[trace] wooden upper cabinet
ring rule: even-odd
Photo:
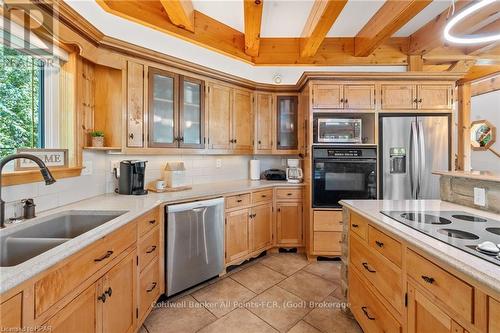
[[[19,330],[20,332],[22,325],[22,293],[20,293],[0,304],[0,328],[6,330],[11,329],[13,332]]]
[[[276,150],[298,150],[298,138],[299,126],[298,121],[299,117],[298,102],[298,96],[277,96],[276,132]]]
[[[250,231],[251,239],[251,250],[256,251],[264,248],[272,244],[272,230],[273,210],[272,203],[256,206],[251,209]]]
[[[423,85],[418,85],[418,109],[426,109],[430,110],[435,109],[452,109],[452,89],[450,85],[440,85],[427,84]]]
[[[408,333],[427,333],[432,332],[447,333],[465,333],[464,329],[458,324],[445,312],[441,309],[430,299],[416,287],[409,283],[408,288],[408,329]]]
[[[204,148],[204,82],[200,80],[179,75],[162,70],[151,68],[149,74],[149,147],[161,147]]]
[[[136,288],[130,288],[136,285],[135,256],[135,252],[132,252],[118,264],[111,269],[102,279],[102,287],[98,295],[106,295],[106,300],[102,304],[102,308],[103,332],[112,333],[126,333],[133,332],[136,318]]]
[[[230,212],[226,214],[226,223],[225,227],[226,239],[226,251],[225,255],[227,263],[241,258],[248,254],[250,249],[249,238],[249,221],[250,209],[242,209],[236,211]]]
[[[500,333],[500,301],[494,299],[490,297],[489,296],[488,307],[488,332],[491,333]]]
[[[312,107],[319,109],[343,109],[343,84],[314,84],[312,88]]]
[[[225,86],[212,83],[208,85],[208,124],[209,148],[214,149],[222,149],[229,150],[231,147],[231,118],[232,96],[232,88]]]
[[[302,202],[284,202],[276,204],[277,213],[276,217],[277,225],[277,239],[278,245],[302,245],[303,241],[302,212]]]
[[[370,84],[366,85],[360,84],[350,84],[344,86],[344,92],[343,99],[344,109],[356,109],[360,110],[362,109],[371,110],[375,109],[375,86]]]
[[[127,147],[144,147],[144,65],[129,61],[127,64]]]
[[[98,309],[99,303],[98,305],[97,295],[98,283],[92,285],[74,299],[47,322],[43,325],[46,327],[51,327],[51,332],[58,333],[77,332],[86,333],[93,333],[97,332]]]
[[[274,102],[272,94],[261,93],[257,93],[255,97],[255,147],[257,152],[270,152],[273,147],[273,124],[272,126],[273,106]]]
[[[400,84],[381,84],[381,110],[404,110],[415,109],[417,104],[416,101],[417,101],[416,86],[414,85]]]
[[[232,149],[239,150],[253,150],[253,133],[252,98],[252,94],[245,90],[233,89],[232,108],[232,124],[231,131]]]

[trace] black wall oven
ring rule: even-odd
[[[376,148],[350,148],[328,147],[313,147],[313,207],[318,208],[340,208],[339,201],[345,199],[377,199],[377,181],[376,170],[377,172],[376,152]]]

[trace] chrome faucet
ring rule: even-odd
[[[13,154],[6,157],[0,161],[0,228],[5,228],[5,202],[1,196],[1,176],[3,168],[7,163],[13,160],[18,159],[27,159],[31,160],[36,163],[39,167],[42,175],[45,181],[46,185],[50,185],[56,182],[56,181],[49,170],[45,164],[41,159],[36,156],[30,154],[23,153]]]

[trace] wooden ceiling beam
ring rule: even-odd
[[[472,55],[479,55],[486,52],[500,45],[500,42],[495,42],[491,43],[484,43],[473,45],[467,47],[467,54]],[[474,35],[489,35],[497,33],[500,31],[500,20],[497,20],[480,29],[474,32]]]
[[[471,87],[471,96],[475,96],[495,91],[500,90],[500,74],[497,75],[483,80],[481,80],[476,82],[472,82]]]
[[[467,73],[474,65],[476,61],[474,60],[459,60],[450,66],[448,70],[450,72],[463,73]]]
[[[410,71],[423,71],[424,69],[424,64],[422,56],[418,55],[409,55],[408,58],[408,66],[407,70]]]
[[[173,24],[181,28],[194,32],[195,25],[194,20],[195,20],[193,4],[192,4],[191,0],[160,0],[160,1],[170,20]]]
[[[484,78],[488,78],[493,76],[500,75],[500,65],[477,65],[472,67],[469,71],[459,82],[461,84],[468,82],[479,80]]]
[[[245,53],[251,56],[257,56],[259,52],[260,36],[261,25],[263,5],[263,0],[244,0],[244,20],[245,42]]]
[[[310,57],[315,55],[318,49],[346,4],[348,0],[319,0],[314,2],[303,30],[302,35],[303,40],[301,41],[300,52],[301,57]]]
[[[387,0],[383,6],[378,11],[358,33],[355,38],[355,55],[362,57],[370,55],[377,47],[396,32],[415,16],[428,5],[433,1],[431,0]]]

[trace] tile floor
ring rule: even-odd
[[[245,264],[233,270],[221,278],[213,280],[205,284],[171,299],[166,303],[160,303],[151,313],[141,329],[140,333],[199,332],[205,333],[214,332],[243,333],[290,332],[294,333],[309,332],[361,333],[362,331],[356,322],[339,308],[345,304],[340,301],[340,261],[322,261],[309,263],[302,254],[277,253],[268,255]]]

